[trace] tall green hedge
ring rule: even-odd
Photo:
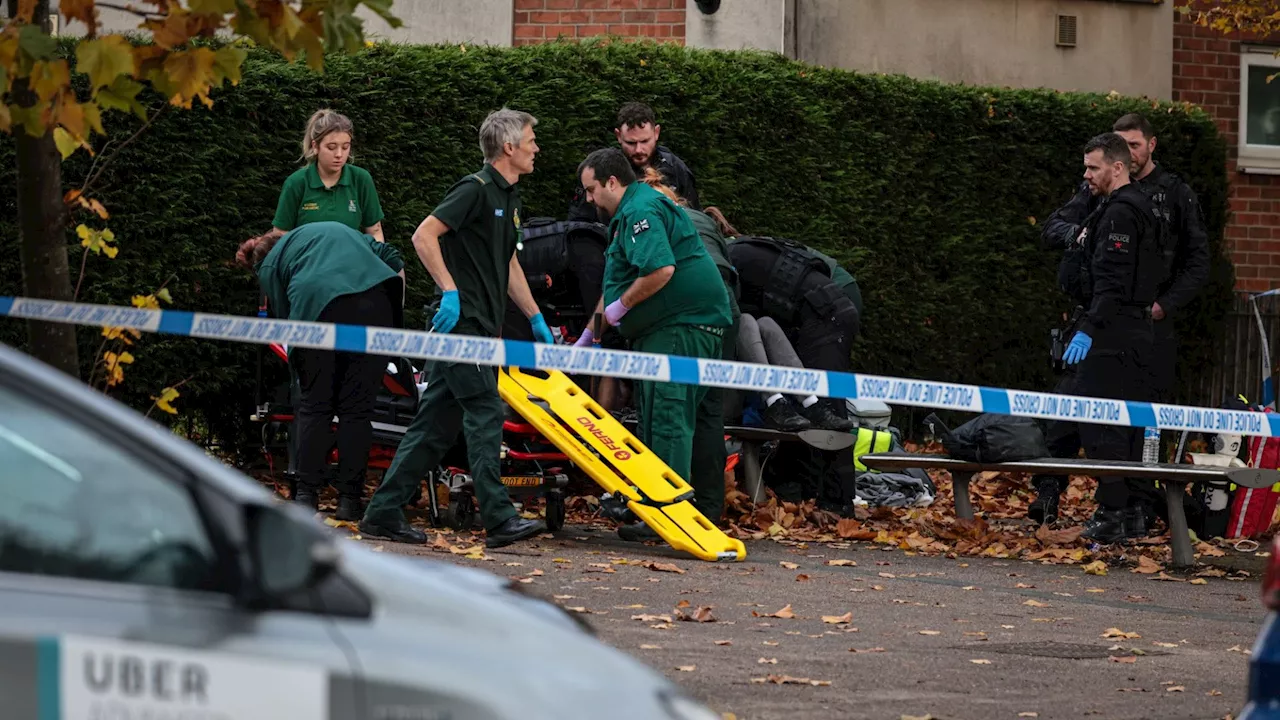
[[[1038,249],[1041,222],[1070,196],[1081,175],[1081,146],[1125,111],[1144,111],[1158,130],[1157,160],[1183,175],[1199,194],[1213,246],[1213,280],[1183,323],[1183,367],[1202,372],[1212,364],[1208,349],[1229,302],[1234,273],[1221,244],[1226,207],[1225,146],[1208,115],[1181,105],[1081,94],[971,87],[814,67],[761,53],[700,51],[667,46],[598,43],[544,45],[510,49],[378,45],[353,57],[331,57],[323,77],[257,50],[249,55],[241,85],[214,94],[214,108],[168,112],[108,167],[101,186],[121,252],[115,260],[90,257],[82,296],[85,301],[118,303],[177,274],[171,285],[176,307],[250,315],[256,310],[254,279],[228,264],[238,241],[269,228],[280,184],[296,166],[302,129],[312,111],[328,105],[352,117],[356,127],[356,162],[371,171],[383,202],[386,238],[412,257],[410,234],[457,177],[478,167],[477,127],[487,113],[506,104],[539,117],[537,170],[522,182],[527,217],[564,214],[575,182],[574,169],[588,151],[612,143],[611,122],[620,103],[637,98],[655,106],[665,142],[693,168],[704,204],[718,205],[741,230],[794,237],[834,255],[857,276],[867,303],[863,334],[854,347],[856,371],[1037,389],[1053,386],[1045,349],[1048,329],[1067,304],[1054,285],[1056,254]],[[253,404],[254,346],[145,336],[120,396],[143,407],[161,385],[189,377],[179,406],[226,440],[238,438]],[[20,294],[12,142],[3,137],[0,153],[0,294]],[[419,327],[431,280],[419,263],[409,262],[410,322]],[[113,113],[109,122],[114,143],[138,128],[137,119]],[[0,322],[0,341],[21,344],[25,335],[20,322]],[[81,156],[64,167],[69,184],[83,179],[89,160]],[[86,363],[99,342],[90,328],[82,338]],[[73,270],[81,258],[75,237],[68,233]]]

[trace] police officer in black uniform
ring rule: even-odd
[[[664,183],[670,186],[693,210],[701,210],[693,173],[684,162],[668,148],[658,144],[661,126],[657,124],[654,112],[650,106],[639,102],[630,102],[623,105],[618,112],[614,130],[615,136],[620,146],[629,159],[638,178],[644,178],[646,166],[651,166],[661,173]],[[587,201],[583,187],[578,183],[569,210],[568,219],[607,223],[609,219],[604,213]]]
[[[851,347],[860,329],[860,316],[850,297],[833,281],[830,268],[820,256],[804,245],[788,239],[742,235],[729,242],[729,258],[738,272],[741,291],[739,303],[742,312],[759,317],[771,317],[786,331],[801,362],[808,368],[849,372]],[[831,430],[852,431],[857,424],[848,418],[843,401],[821,399],[809,407],[797,406],[801,413],[815,426]]]
[[[1172,403],[1176,372],[1177,346],[1176,319],[1204,285],[1209,275],[1209,255],[1207,237],[1197,195],[1179,176],[1157,165],[1152,156],[1157,141],[1149,121],[1138,113],[1123,115],[1114,123],[1113,130],[1126,140],[1131,154],[1131,180],[1159,206],[1169,241],[1164,256],[1167,272],[1152,307],[1155,335],[1154,365],[1156,400]],[[1069,202],[1051,215],[1044,227],[1042,241],[1045,249],[1066,250],[1079,234],[1086,218],[1098,208],[1103,199],[1085,181]],[[1043,488],[1029,509],[1029,518],[1050,524],[1057,515],[1058,495],[1065,487],[1065,478],[1054,479],[1048,495]],[[1144,512],[1144,524],[1165,513],[1165,503],[1150,483],[1143,483],[1140,503]]]
[[[1210,267],[1207,235],[1196,194],[1179,176],[1157,165],[1152,156],[1156,143],[1153,128],[1143,115],[1132,113],[1119,118],[1113,125],[1113,131],[1125,138],[1131,154],[1131,181],[1146,192],[1159,207],[1173,241],[1166,250],[1165,259],[1169,272],[1167,279],[1160,286],[1152,311],[1156,334],[1157,382],[1158,400],[1171,403],[1175,378],[1177,344],[1175,323],[1178,315],[1188,305],[1207,281]],[[1101,198],[1093,192],[1086,181],[1069,202],[1050,216],[1042,235],[1045,249],[1065,249],[1077,236],[1086,217],[1099,205]]]
[[[1164,252],[1170,243],[1159,206],[1130,180],[1130,153],[1125,139],[1114,132],[1094,137],[1084,148],[1086,181],[1099,201],[1064,254],[1059,276],[1064,288],[1087,309],[1063,356],[1066,366],[1079,366],[1060,383],[1058,393],[1152,402],[1156,393],[1156,347],[1152,308],[1168,272]],[[1142,428],[1058,421],[1050,424],[1046,439],[1054,457],[1075,457],[1082,445],[1090,459],[1141,460]],[[1140,488],[1134,481],[1122,478],[1100,478],[1096,494],[1098,508],[1081,535],[1105,544],[1145,534],[1145,521],[1132,489]],[[1055,499],[1066,479],[1039,477],[1040,500]]]

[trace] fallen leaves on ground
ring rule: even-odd
[[[1144,574],[1152,574],[1161,572],[1164,568],[1159,564],[1144,555],[1139,556],[1137,566],[1130,572]]]
[[[713,643],[718,646],[732,646],[732,640],[718,640]]]
[[[920,635],[932,636],[941,635],[940,631],[932,630],[923,630],[919,631]]]
[[[872,648],[862,649],[854,648],[850,648],[849,652],[858,653],[875,653],[886,652],[885,648],[881,647],[876,647]]]
[[[675,610],[677,620],[682,621],[705,623],[710,622],[715,622],[716,620],[712,613],[712,606],[700,606],[691,613],[686,613],[682,607]]]
[[[971,659],[969,662],[980,665],[989,665],[993,663],[989,660],[985,659]]]
[[[1109,656],[1108,659],[1110,662],[1123,663],[1130,663],[1128,664],[1136,663],[1137,657],[1132,655],[1130,656]]]
[[[770,683],[779,685],[786,684],[792,684],[816,686],[831,686],[831,681],[816,680],[812,680],[808,678],[799,678],[786,675],[775,675],[771,674],[763,678],[751,678],[752,684],[761,684]]]
[[[781,561],[779,564],[784,568],[791,570],[798,569],[799,565],[795,563],[786,561]]]
[[[1100,636],[1103,638],[1112,638],[1135,639],[1141,638],[1140,634],[1136,632],[1127,632],[1115,627],[1109,628]]]
[[[672,563],[662,563],[654,561],[646,561],[639,564],[643,567],[656,571],[677,573],[678,574],[685,574],[686,571]]]
[[[1163,572],[1160,573],[1152,577],[1151,580],[1173,582],[1187,582],[1183,579],[1170,576]]]
[[[1027,606],[1039,608],[1049,607],[1049,605],[1045,603],[1040,602],[1033,599],[1030,599],[1021,604]]]
[[[1208,581],[1203,578],[1194,578],[1189,581],[1189,584],[1194,585],[1207,585]]]
[[[762,657],[757,660],[757,664],[777,664],[777,658],[766,658]]]
[[[1202,541],[1195,546],[1195,551],[1200,554],[1211,557],[1222,557],[1226,555],[1224,551],[1208,543]]]
[[[823,623],[830,624],[844,624],[852,622],[852,612],[849,612],[841,616],[822,616]]]
[[[1185,692],[1185,686],[1178,685],[1178,686],[1167,687],[1166,690],[1168,692]]]
[[[796,616],[792,609],[790,603],[777,612],[769,614],[761,614],[755,611],[752,611],[752,617],[770,617],[782,619],[794,619]]]
[[[676,669],[682,672],[692,672],[696,670],[696,665],[686,665],[684,666],[677,666]]]
[[[826,562],[826,565],[831,566],[845,566],[856,567],[857,563],[853,560],[841,559],[835,560],[830,560]]]
[[[638,614],[640,615],[634,615],[629,619],[649,623],[660,622],[667,623],[671,623],[672,619],[670,615]]]
[[[1100,576],[1105,576],[1108,569],[1106,563],[1100,560],[1098,560],[1088,564],[1083,567],[1084,572],[1088,574]]]

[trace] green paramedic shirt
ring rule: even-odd
[[[676,268],[669,282],[655,294],[631,309],[621,322],[619,328],[623,336],[634,339],[668,326],[687,325],[721,328],[729,327],[732,322],[727,291],[716,265],[706,250],[688,215],[668,198],[644,183],[636,181],[627,187],[610,226],[611,242],[607,251],[603,290],[605,306],[621,297],[636,279],[669,265]]]
[[[274,317],[303,321],[316,321],[324,309],[334,298],[365,291],[393,278],[399,281],[397,274],[405,266],[399,252],[392,246],[338,223],[326,221],[308,224],[287,233],[279,240],[257,268],[258,277]]]
[[[337,182],[332,188],[326,188],[313,162],[289,175],[283,185],[272,226],[284,230],[291,230],[310,223],[328,221],[338,222],[356,231],[362,231],[380,222],[385,217],[369,171],[349,164],[345,165]]]
[[[482,169],[457,181],[431,214],[450,228],[439,238],[443,259],[459,293],[461,315],[453,333],[498,337],[507,306],[509,266],[520,239],[520,216],[521,202],[518,188],[509,182],[487,162]]]

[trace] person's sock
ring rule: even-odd
[[[766,399],[766,406],[771,406],[778,401],[783,399],[783,395],[779,393],[776,393]]]
[[[801,402],[804,408],[808,408],[817,403],[820,399],[815,395],[811,395]]]

